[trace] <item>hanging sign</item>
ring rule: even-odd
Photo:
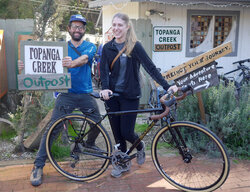
[[[21,59],[24,63],[24,69],[22,74],[18,75],[18,86],[19,90],[50,90],[67,89],[71,88],[71,77],[69,73],[67,73],[67,68],[62,66],[62,59],[68,54],[67,47],[67,42],[49,42],[27,41],[21,41],[21,47],[20,45],[21,53]]]
[[[200,90],[206,89],[210,87],[215,86],[219,84],[219,81],[216,68],[216,62],[211,62],[211,63],[206,65],[191,72],[175,80],[175,82],[178,87],[182,87],[184,85],[191,85],[193,88],[195,92],[202,91]]]
[[[164,78],[168,81],[170,80],[174,80],[184,75],[193,71],[210,63],[221,57],[226,55],[232,52],[232,45],[231,40],[230,42],[223,44],[200,55],[184,63],[173,68],[162,74]]]
[[[190,85],[193,87],[195,92],[200,91],[209,87],[217,85],[219,82],[216,67],[215,60],[232,52],[232,45],[231,40],[230,42],[223,44],[196,57],[184,63],[173,68],[162,74],[163,77],[168,81],[174,80],[177,86]],[[160,86],[157,84],[156,82],[156,86]]]
[[[153,29],[153,50],[156,52],[162,52],[181,51],[182,49],[182,43],[183,31],[182,27],[178,27],[172,26],[174,27],[160,26],[155,26]]]

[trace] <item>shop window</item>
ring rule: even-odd
[[[188,10],[187,25],[187,38],[186,57],[193,57],[205,52],[222,44],[225,42],[232,41],[233,51],[229,56],[236,56],[237,54],[238,37],[239,25],[239,12],[231,11],[214,11],[192,10]]]

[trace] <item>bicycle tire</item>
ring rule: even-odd
[[[77,181],[86,181],[94,179],[101,175],[107,168],[109,166],[110,158],[112,151],[111,145],[111,141],[108,134],[106,130],[89,118],[83,115],[79,114],[72,114],[63,116],[55,121],[49,125],[50,127],[47,134],[46,141],[46,149],[48,158],[52,165],[59,173],[68,178]],[[95,144],[99,149],[97,150],[87,147],[86,142],[88,135],[89,131],[94,124],[100,132],[95,140]],[[66,138],[65,136],[64,132],[66,132]]]
[[[162,136],[167,134],[172,138],[168,126],[161,128],[156,134],[153,140],[151,149],[153,162],[156,168],[163,178],[175,187],[185,191],[212,191],[220,187],[224,183],[228,176],[230,168],[230,162],[225,148],[220,140],[216,135],[206,128],[198,124],[190,122],[174,122],[170,125],[173,131],[180,130],[181,135],[183,138],[189,151],[192,157],[191,162],[185,162],[179,152],[173,139],[163,140]]]

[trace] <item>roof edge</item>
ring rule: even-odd
[[[181,5],[185,6],[190,5],[200,5],[204,4],[205,5],[209,5],[213,7],[218,7],[235,6],[246,7],[250,7],[250,0],[97,0],[89,2],[89,8],[92,8],[101,7],[105,5],[112,5],[121,3],[134,2],[149,2],[162,3],[172,5]]]

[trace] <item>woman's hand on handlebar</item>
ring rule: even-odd
[[[99,95],[100,93],[100,97],[101,97],[105,100],[109,100],[111,94],[112,96],[113,92],[112,91],[108,89],[103,89],[105,90],[100,91]]]
[[[168,90],[168,91],[172,91],[174,93],[178,91],[178,87],[175,85],[171,86]]]
[[[167,91],[167,93],[160,98],[160,102],[163,103],[164,103],[164,102],[169,94],[170,93],[174,93],[178,91],[180,89],[175,85],[171,86]]]

